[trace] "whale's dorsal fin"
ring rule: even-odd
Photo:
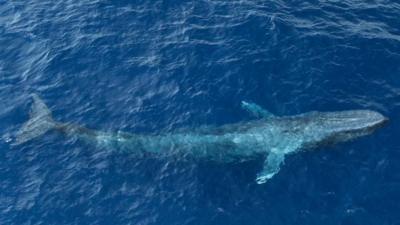
[[[243,101],[241,103],[242,108],[249,112],[254,116],[258,118],[272,118],[276,116],[270,112],[266,110],[260,106],[254,103]]]
[[[277,173],[279,172],[280,168],[280,166],[284,163],[285,155],[284,153],[280,153],[270,152],[266,159],[265,159],[262,170],[257,174],[256,181],[259,185],[260,184],[264,183],[271,178]]]

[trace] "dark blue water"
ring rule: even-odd
[[[263,1],[255,0],[233,1],[229,0],[179,1],[146,0],[140,1],[83,0],[58,1],[42,0],[0,1],[0,224],[177,224],[233,225],[254,224],[400,224],[400,4],[393,1]],[[32,93],[38,93],[50,107],[56,119],[78,123],[101,130],[152,133],[202,125],[219,125],[252,119],[239,105],[242,100],[254,101],[277,115],[290,115],[314,110],[331,111],[350,109],[369,109],[379,111],[391,119],[390,124],[373,135],[352,142],[289,156],[280,173],[264,185],[258,185],[253,181],[264,159],[241,163],[222,164],[174,159],[139,158],[90,145],[52,132],[19,147],[10,147],[14,134],[28,117]]]

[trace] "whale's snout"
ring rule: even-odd
[[[375,111],[367,110],[350,110],[348,111],[336,112],[328,113],[324,115],[321,122],[326,129],[325,131],[328,135],[329,139],[333,139],[337,141],[352,139],[358,137],[370,134],[379,128],[383,126],[388,123],[389,119],[380,113]]]
[[[388,123],[389,119],[380,113],[375,111],[367,110],[349,110],[347,111],[318,113],[318,119],[310,120],[310,125],[312,133],[310,144],[315,146],[315,143],[334,143],[346,141],[373,133],[376,130]],[[312,116],[317,114],[309,114]]]
[[[387,117],[384,116],[380,113],[375,111],[367,110],[351,110],[349,111],[345,111],[332,113],[325,118],[324,119],[324,123],[329,127],[334,130],[339,131],[343,131],[347,132],[373,129],[381,126],[385,124],[389,121]]]
[[[363,117],[359,119],[363,121],[364,122],[359,124],[360,128],[373,129],[375,129],[381,127],[389,122],[389,119],[380,113],[378,112],[366,110],[359,113],[364,116],[361,116]]]

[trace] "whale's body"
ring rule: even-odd
[[[182,154],[198,158],[223,162],[251,159],[257,157],[267,155],[263,168],[257,175],[257,183],[263,183],[277,173],[286,155],[300,150],[313,149],[323,145],[346,141],[369,134],[384,124],[388,120],[379,113],[368,110],[354,110],[335,112],[312,112],[291,116],[277,117],[255,104],[243,102],[242,106],[256,116],[257,120],[226,125],[218,127],[205,127],[188,131],[180,131],[154,135],[144,135],[119,132],[113,133],[93,130],[73,124],[56,122],[52,119],[51,112],[44,103],[37,95],[33,95],[33,101],[30,120],[26,122],[18,133],[14,144],[21,144],[43,134],[51,129],[55,129],[68,135],[72,135],[96,144],[105,146],[123,151],[146,155],[153,154],[161,156],[178,155]]]

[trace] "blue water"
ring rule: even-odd
[[[112,0],[24,0],[0,1],[0,224],[169,224],[239,225],[278,224],[361,224],[399,225],[400,219],[400,4],[393,1],[289,1],[229,0],[173,1],[151,0],[132,1]],[[139,158],[98,147],[52,132],[21,146],[11,146],[16,131],[28,117],[32,93],[38,93],[50,107],[56,119],[78,123],[101,130],[151,133],[204,125],[219,125],[253,119],[239,106],[242,100],[255,102],[277,115],[291,115],[313,110],[328,111],[351,109],[369,109],[379,111],[391,119],[390,124],[373,135],[352,142],[289,156],[281,171],[266,184],[258,185],[253,181],[264,159],[241,163],[223,164],[166,158]]]

